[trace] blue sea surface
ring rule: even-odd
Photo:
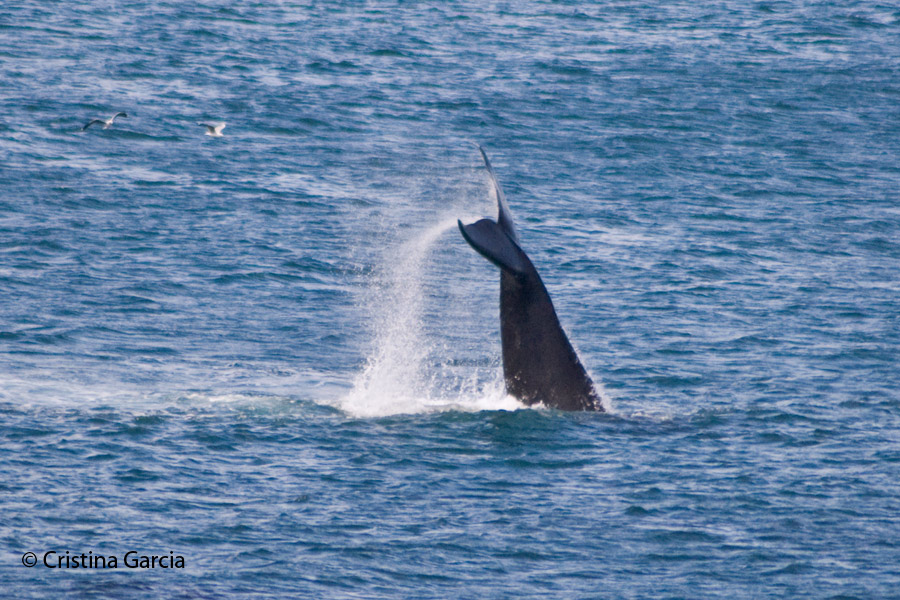
[[[890,598],[900,586],[900,7],[852,0],[675,2],[229,2],[12,0],[0,10],[0,590],[9,598],[605,598]],[[466,245],[455,224],[495,214],[489,180],[474,142],[485,146],[507,196],[522,241],[553,297],[561,321],[604,397],[608,413],[572,413],[525,407],[503,393],[496,269]],[[129,568],[128,554],[183,557],[183,568]],[[65,553],[117,558],[117,569],[59,566]],[[223,138],[203,135],[207,121],[226,121]],[[85,122],[126,111],[108,130]]]

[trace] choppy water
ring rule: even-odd
[[[10,598],[299,597],[309,598],[890,598],[900,583],[900,317],[900,8],[871,2],[575,3],[6,2],[0,10],[0,583]],[[545,278],[566,329],[613,409],[606,416],[525,409],[502,394],[496,270],[464,244],[454,222],[491,213],[489,189],[473,140],[486,145],[505,188],[525,247]],[[21,555],[51,551],[118,556],[117,570],[26,568]],[[184,569],[124,569],[123,554],[183,555]],[[120,110],[130,114],[107,130],[82,125]],[[227,121],[222,139],[202,135],[205,120]]]

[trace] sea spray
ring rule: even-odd
[[[450,230],[456,227],[456,217],[445,217],[393,248],[384,259],[381,276],[371,290],[373,318],[374,348],[363,369],[356,379],[352,391],[339,403],[342,409],[357,416],[382,416],[401,413],[413,413],[452,409],[473,410],[522,408],[521,404],[505,394],[499,372],[487,383],[480,381],[477,374],[448,386],[446,380],[425,360],[442,344],[429,339],[425,329],[426,276],[436,242]]]

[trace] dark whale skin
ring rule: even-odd
[[[529,405],[537,403],[567,411],[603,410],[593,384],[561,326],[548,293],[536,270],[529,261],[530,273],[522,278],[502,270],[500,288],[500,308],[504,377],[508,393]]]

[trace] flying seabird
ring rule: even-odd
[[[217,122],[211,123],[199,122],[196,124],[204,126],[207,128],[206,135],[217,137],[223,137],[222,131],[226,126],[226,122]]]
[[[128,117],[127,113],[123,112],[119,112],[106,120],[98,119],[94,119],[82,127],[82,131],[86,130],[90,127],[95,124],[102,124],[104,129],[108,129],[114,122],[117,117]]]

